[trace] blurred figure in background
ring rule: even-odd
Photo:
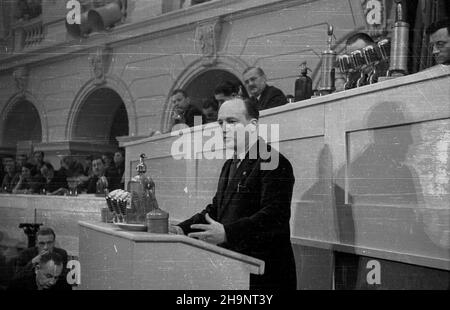
[[[114,162],[117,173],[120,178],[120,188],[123,189],[124,189],[125,183],[124,179],[125,165],[125,151],[122,149],[120,149],[114,153]]]
[[[103,153],[102,156],[103,161],[106,169],[115,169],[114,156],[110,153]]]
[[[42,151],[36,151],[33,153],[32,162],[32,163],[34,166],[31,172],[33,177],[34,176],[40,173],[40,169],[44,162],[44,152]]]
[[[8,157],[7,159],[6,157],[4,169],[5,173],[3,179],[2,178],[1,190],[2,192],[11,193],[13,189],[18,182],[20,177],[19,173],[16,173],[16,167],[12,157]]]
[[[214,97],[218,103],[218,108],[220,108],[220,105],[227,100],[233,99],[234,97],[238,96],[239,90],[238,86],[229,81],[224,81],[226,82],[221,83],[215,88],[214,93]]]
[[[17,154],[16,157],[16,171],[21,171],[22,166],[28,162],[28,156],[25,154]]]
[[[210,98],[203,101],[203,106],[202,110],[203,116],[203,123],[208,123],[215,122],[217,121],[219,104],[218,103],[214,98]]]
[[[41,173],[40,182],[36,182],[34,192],[39,193],[51,195],[62,195],[68,192],[68,185],[66,175],[54,170],[54,168],[49,162],[44,162],[41,168]]]
[[[12,191],[13,194],[29,194],[33,193],[34,181],[32,176],[31,173],[34,167],[32,164],[26,163],[22,168],[21,175],[20,173],[19,179]]]
[[[243,73],[244,84],[250,97],[254,99],[258,104],[259,110],[267,109],[283,105],[287,103],[287,100],[283,92],[279,89],[273,86],[267,85],[267,78],[263,70],[259,67],[248,67]]]
[[[432,24],[427,28],[427,32],[430,36],[430,43],[433,48],[433,55],[437,64],[450,65],[450,19],[449,18],[442,20]]]
[[[194,116],[202,116],[202,112],[195,106],[191,104],[190,99],[185,91],[181,89],[177,89],[173,91],[170,99],[173,106],[173,117],[172,115],[173,126],[172,130],[177,130],[182,128],[194,126]]]

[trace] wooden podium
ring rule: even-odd
[[[112,224],[93,222],[79,222],[80,231],[79,238],[79,259],[81,267],[81,284],[78,288],[88,290],[121,289],[186,290],[195,290],[199,289],[212,290],[249,289],[249,274],[264,274],[264,261],[241,254],[185,236],[166,234],[153,234],[145,232],[133,232],[125,231]]]

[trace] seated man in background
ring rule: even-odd
[[[261,68],[257,67],[250,67],[243,71],[243,76],[244,84],[246,88],[248,93],[258,104],[259,110],[263,110],[287,104],[287,100],[283,92],[279,89],[273,86],[267,85],[267,78],[264,72]]]
[[[97,181],[101,180],[102,185],[110,191],[120,188],[120,178],[115,169],[111,169],[107,170],[104,164],[103,159],[99,156],[93,158],[92,163],[92,167],[93,175],[85,182],[80,187],[86,187],[88,194],[93,193],[103,194],[102,189],[97,188]]]
[[[437,64],[450,65],[450,20],[449,18],[439,21],[430,25],[427,29],[427,32],[430,36],[430,43],[433,48],[433,55]]]
[[[172,130],[176,130],[184,128],[187,126],[190,127],[194,126],[194,116],[202,116],[202,112],[195,106],[191,104],[190,99],[185,91],[181,89],[177,89],[173,91],[170,99],[172,103],[174,111],[173,112],[173,119],[174,125]]]
[[[47,252],[47,253],[40,255],[33,266],[29,266],[16,274],[7,289],[10,290],[70,290],[72,289],[65,279],[66,275],[64,271],[65,267],[62,257],[57,252]]]
[[[33,190],[35,186],[35,178],[32,177],[32,171],[34,167],[32,164],[27,163],[23,166],[17,183],[14,187],[12,191],[13,194],[29,194],[33,193]]]
[[[39,175],[40,175],[40,169],[42,166],[44,162],[44,156],[45,156],[43,151],[35,151],[33,154],[32,160],[32,164],[34,165],[32,172],[31,170],[32,176]]]
[[[66,193],[68,189],[68,185],[65,174],[54,170],[54,168],[49,162],[44,162],[40,170],[42,177],[40,177],[40,182],[36,182],[34,192],[39,193],[44,193],[54,195],[62,194]]]
[[[2,182],[1,186],[1,190],[2,192],[11,193],[13,189],[18,182],[20,177],[19,173],[16,173],[15,164],[11,156],[10,158],[5,160],[4,171],[5,173]]]
[[[222,104],[227,100],[233,99],[234,97],[238,96],[239,90],[239,89],[236,85],[229,81],[224,81],[226,82],[221,83],[215,88],[214,92],[214,96],[218,103],[220,108],[221,103]]]
[[[16,273],[20,272],[26,268],[36,265],[39,261],[42,255],[50,253],[57,253],[61,257],[64,268],[67,264],[68,257],[67,252],[63,249],[55,247],[55,242],[56,236],[52,228],[46,227],[41,227],[36,235],[36,247],[28,248],[21,252],[17,260],[16,269]]]
[[[28,156],[25,154],[17,154],[16,157],[15,162],[16,160],[16,171],[21,171],[22,166],[25,165],[28,161]]]
[[[117,171],[117,173],[120,178],[120,188],[123,189],[125,188],[124,174],[125,170],[125,151],[122,149],[118,149],[114,154],[114,164]]]
[[[202,110],[203,116],[203,123],[208,123],[215,122],[217,121],[218,109],[218,103],[214,98],[210,98],[203,101],[203,106]]]

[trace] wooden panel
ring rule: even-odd
[[[119,229],[112,224],[80,222],[80,254],[81,274],[81,289],[198,289],[249,289],[249,273],[263,274],[264,266],[263,261],[184,236],[161,234],[153,234],[145,232],[129,232]]]
[[[428,122],[349,133],[349,201],[355,204],[350,212],[355,224],[355,237],[353,241],[364,246],[394,250],[426,256],[449,259],[450,239],[450,206],[449,201],[450,193],[448,169],[449,165],[448,153],[450,144],[450,119],[444,119]]]
[[[248,271],[242,263],[214,253],[204,251],[184,244],[168,243],[136,243],[134,250],[135,264],[133,270],[133,289],[159,289],[163,290],[170,289],[193,290],[200,289],[217,290],[224,289],[228,290],[233,289],[248,289],[249,281],[249,276]]]
[[[327,290],[332,289],[333,275],[333,265],[334,261],[333,252],[330,250],[304,246],[294,243],[293,246],[294,254],[296,262],[297,276],[297,289],[302,290]]]
[[[134,263],[133,248],[133,244],[128,240],[99,232],[92,233],[92,230],[80,226],[79,236],[80,238],[80,254],[79,259],[81,267],[81,282],[80,289],[133,289],[132,267]]]
[[[341,289],[350,290],[348,289],[383,290],[387,289],[396,290],[448,290],[450,287],[450,272],[446,271],[390,261],[381,259],[376,259],[369,257],[337,252],[335,254],[335,288],[339,290]]]

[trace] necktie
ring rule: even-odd
[[[229,185],[235,174],[238,166],[238,164],[240,160],[235,156],[234,155],[232,162],[230,166],[230,168],[228,176],[228,182],[227,186]]]

